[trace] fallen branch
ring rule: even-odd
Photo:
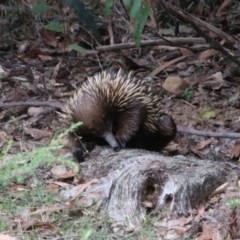
[[[181,37],[177,38],[171,37],[169,37],[167,38],[155,40],[149,40],[141,41],[140,47],[149,46],[154,46],[161,45],[165,44],[170,45],[170,43],[175,44],[205,44],[206,42],[204,38],[193,38],[191,37],[187,38]],[[105,52],[117,50],[133,48],[136,47],[136,43],[134,42],[130,42],[128,43],[124,43],[112,45],[104,46],[100,46],[96,47],[96,50],[100,52]]]
[[[57,108],[57,109],[61,108],[62,105],[58,103],[53,103],[45,101],[46,102],[20,102],[4,103],[0,103],[0,109],[3,108],[3,109],[8,108],[20,107],[27,106],[33,106],[37,107],[42,106],[46,107]]]
[[[198,130],[191,128],[178,125],[177,126],[177,131],[180,132],[189,134],[194,135],[209,137],[222,138],[240,138],[240,133],[222,132],[215,132]],[[54,108],[59,109],[61,108],[62,104],[58,103],[49,102],[45,101],[46,102],[20,102],[4,103],[0,104],[0,109],[19,107],[28,106],[33,106],[37,107],[41,106]]]
[[[222,138],[240,138],[240,133],[224,132],[214,132],[208,131],[198,130],[191,128],[177,125],[177,131],[180,132],[189,134],[194,135],[209,137]]]

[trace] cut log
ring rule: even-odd
[[[190,209],[197,207],[200,203],[206,201],[213,191],[222,184],[227,181],[227,177],[234,167],[239,172],[240,168],[232,164],[207,160],[202,160],[180,156],[172,157],[167,157],[157,153],[137,149],[123,150],[116,152],[109,148],[97,148],[86,161],[80,164],[80,168],[86,181],[96,178],[100,181],[91,185],[80,195],[79,204],[83,206],[89,206],[93,204],[103,213],[107,213],[112,220],[135,228],[145,217],[149,204],[143,204],[150,201],[151,209],[160,210],[166,207],[166,203],[170,202],[169,207],[171,211],[174,215],[187,215]],[[81,187],[81,185],[61,193],[61,197],[68,199],[74,196]]]

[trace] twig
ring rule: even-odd
[[[110,45],[114,45],[114,36],[112,26],[112,24],[111,19],[107,25],[107,28],[109,33],[110,41]]]
[[[194,43],[201,44],[205,44],[206,42],[204,38],[193,38],[191,37],[187,38],[181,37],[177,38],[171,37],[167,37],[169,38],[164,38],[167,40],[162,39],[154,40],[147,40],[141,41],[140,47],[147,46],[155,46],[164,44],[168,44],[168,46],[170,41],[173,44],[196,44]],[[123,49],[127,49],[136,47],[136,43],[134,42],[130,42],[128,43],[124,43],[112,45],[104,46],[98,46],[97,45],[96,50],[100,52],[105,52]]]
[[[62,105],[58,103],[53,103],[49,102],[45,101],[47,102],[18,102],[4,103],[0,103],[0,109],[2,108],[8,108],[21,107],[26,106],[34,106],[36,107],[41,106],[55,108],[60,109]]]
[[[177,131],[180,132],[189,134],[194,135],[210,137],[221,138],[240,138],[240,133],[222,132],[216,132],[206,131],[198,130],[191,128],[186,127],[177,125]]]

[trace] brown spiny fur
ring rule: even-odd
[[[77,137],[81,135],[83,143],[104,144],[105,142],[103,138],[105,132],[112,132],[114,137],[120,148],[131,147],[143,148],[149,150],[159,150],[174,138],[176,133],[176,126],[171,116],[161,112],[159,99],[150,92],[147,87],[136,78],[131,76],[131,74],[124,74],[120,71],[116,73],[105,71],[88,78],[74,95],[62,109],[63,113],[60,115],[69,123],[83,122],[83,124],[70,135],[71,140],[73,144],[73,150],[77,151],[82,148],[82,144]]]

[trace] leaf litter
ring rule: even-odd
[[[149,84],[154,85],[154,89],[162,96],[162,107],[172,115],[178,124],[189,127],[206,131],[221,132],[240,132],[239,83],[239,70],[230,60],[225,58],[215,49],[204,49],[205,44],[198,43],[191,46],[191,51],[186,45],[178,46],[149,46],[147,53],[132,48],[119,51],[102,51],[93,44],[92,36],[81,30],[79,23],[75,22],[70,25],[71,30],[70,35],[73,41],[87,48],[85,54],[74,53],[65,45],[72,43],[63,35],[43,28],[39,31],[39,35],[33,35],[33,29],[23,25],[20,33],[15,33],[11,41],[5,41],[0,47],[5,53],[3,60],[0,64],[1,91],[0,100],[1,105],[5,103],[46,101],[63,104],[85,78],[109,65],[114,71],[119,65],[126,71],[134,69],[134,74],[141,78],[151,77]],[[193,209],[189,217],[173,218],[166,213],[162,214],[162,220],[154,223],[156,235],[161,239],[180,239],[184,237],[189,237],[195,239],[221,239],[222,235],[234,239],[239,238],[239,208],[228,208],[223,199],[239,199],[239,185],[232,181],[215,190],[207,203],[200,205],[198,209]],[[1,107],[0,118],[0,146],[1,152],[5,149],[11,137],[14,141],[9,153],[13,155],[19,152],[28,150],[47,144],[53,135],[62,129],[62,124],[53,110],[42,106],[36,107],[23,105],[16,108],[7,109]],[[218,139],[180,133],[176,138],[173,152],[180,155],[191,156],[218,161],[239,161],[239,140],[224,138]],[[77,196],[90,185],[95,183],[95,179],[86,183],[77,181],[83,177],[77,175],[74,169],[57,165],[51,168],[42,167],[37,177],[47,191],[59,193],[61,189],[77,187],[78,191],[73,195],[68,207],[72,209],[78,209],[79,205],[89,205],[82,199],[77,203]],[[49,230],[45,236],[51,236],[50,232],[56,229],[54,222],[30,218],[31,215],[42,215],[66,210],[66,202],[59,205],[37,206],[36,210],[28,213],[25,217],[17,220],[21,222],[22,229],[29,231],[36,229]],[[226,18],[222,21],[238,20],[240,16],[236,13],[228,14],[228,10],[235,6],[232,1],[223,1],[220,5],[215,7],[215,13],[218,18]],[[222,46],[234,56],[238,57],[236,49],[240,46],[226,44],[226,40],[234,44],[239,37],[239,33],[224,40],[218,39]],[[199,17],[204,16],[205,20],[214,25],[214,21],[220,21],[209,12],[205,12],[203,5],[200,1],[193,11]],[[129,41],[126,31],[114,22],[118,43]],[[10,192],[14,194],[21,191],[27,192],[33,189],[27,185],[22,185],[12,182]],[[181,23],[180,28],[181,33],[191,37],[196,35],[193,28]],[[159,34],[172,37],[174,31],[170,29],[160,25]],[[208,34],[216,39],[221,36],[215,28]],[[26,34],[32,37],[17,46],[16,42],[22,39]],[[101,37],[102,46],[109,38],[109,33]],[[1,239],[15,239],[7,235],[0,234]],[[144,37],[155,40],[153,36],[145,32]],[[73,15],[67,7],[63,13]],[[103,23],[102,27],[107,33],[109,29]],[[16,47],[11,51],[7,50],[12,44]],[[230,27],[234,31],[234,21]],[[150,25],[156,27],[151,19]],[[32,176],[30,174],[27,179],[31,181]],[[60,154],[66,154],[64,149]],[[17,54],[13,59],[12,53]],[[226,227],[221,229],[218,225]]]

